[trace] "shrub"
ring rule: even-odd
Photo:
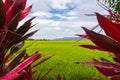
[[[75,62],[78,64],[90,64],[94,65],[96,69],[104,75],[108,77],[111,80],[120,80],[120,21],[119,19],[120,15],[115,13],[112,10],[108,9],[108,10],[110,14],[109,16],[112,18],[110,18],[106,17],[98,13],[95,13],[99,24],[102,29],[104,30],[105,34],[105,35],[98,33],[92,30],[90,30],[84,27],[83,28],[86,33],[87,34],[77,34],[80,36],[85,37],[90,40],[94,43],[94,45],[88,44],[83,45],[79,45],[79,46],[90,49],[95,50],[99,50],[108,52],[113,53],[113,58],[114,62],[112,62],[106,59],[102,58],[99,60],[93,59],[93,61],[91,62]],[[99,80],[101,80],[100,78]]]
[[[0,80],[33,80],[33,77],[31,77],[35,74],[37,70],[33,70],[33,66],[34,67],[42,63],[52,57],[48,57],[39,61],[35,65],[31,65],[32,63],[41,57],[42,57],[42,54],[38,52],[30,56],[26,53],[26,50],[21,51],[23,52],[18,53],[17,51],[21,49],[23,45],[25,40],[32,36],[32,35],[38,31],[38,30],[33,31],[28,33],[29,29],[30,29],[34,26],[30,24],[32,23],[31,22],[35,17],[32,18],[27,21],[23,24],[19,26],[18,26],[20,21],[24,19],[29,13],[31,9],[32,6],[30,6],[26,8],[26,1],[28,0],[4,0],[4,3],[3,0],[0,0]],[[39,80],[44,78],[52,69],[52,67],[48,72],[43,75],[42,77],[38,76],[35,80]]]

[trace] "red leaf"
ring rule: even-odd
[[[1,0],[0,1],[0,30],[2,28],[5,21],[6,15],[6,13],[3,1]],[[1,33],[0,32],[0,34],[1,34]]]
[[[22,10],[24,10],[25,9],[27,0],[23,0],[22,6]]]
[[[6,11],[10,8],[13,3],[14,0],[5,0],[5,5],[4,3]]]
[[[54,68],[52,68],[48,70],[39,80],[43,80]]]
[[[83,28],[89,37],[92,41],[93,42],[99,47],[105,50],[106,51],[112,52],[116,54],[116,53],[119,54],[120,52],[120,44],[117,42],[108,37],[97,33],[92,31],[85,28]]]
[[[38,62],[38,63],[33,66],[34,67],[35,67],[46,61],[52,57],[53,56],[49,56],[49,57],[44,58]]]
[[[6,14],[6,20],[5,27],[7,23],[8,25],[8,23],[15,15],[16,14],[21,10],[22,10],[22,6],[23,0],[15,0],[12,5],[8,10]]]
[[[25,50],[22,52],[13,59],[9,64],[5,70],[6,74],[7,73],[17,66],[20,62],[20,61],[26,52],[26,50]]]
[[[115,70],[118,71],[120,70],[120,65],[119,64],[109,63],[96,61],[92,61],[94,62],[74,62],[77,64],[83,64],[90,65],[91,64],[98,67],[106,68],[110,68]]]
[[[33,76],[37,71],[38,70],[34,70],[32,73]]]
[[[120,64],[120,58],[114,58],[113,56],[113,59],[115,62]]]
[[[20,20],[24,19],[29,13],[32,7],[32,6],[29,7],[23,10],[21,16]]]
[[[17,13],[9,22],[7,26],[9,31],[14,32],[16,29],[20,20],[20,17],[21,11]]]
[[[3,62],[4,64],[12,55],[13,54],[8,54],[8,55],[4,57]]]
[[[31,25],[31,21],[36,17],[34,17],[32,18],[27,21],[21,26],[16,30],[16,33],[22,35],[24,35],[31,27],[32,29]]]
[[[96,61],[92,62],[76,62],[74,63],[81,64],[91,64],[95,66],[98,71],[107,76],[113,76],[119,74],[118,71],[120,70],[119,66],[120,68],[120,65],[118,64],[109,63],[103,62]]]
[[[93,49],[98,50],[103,50],[103,49],[97,46],[91,45],[79,45],[79,46],[90,49],[95,50]]]
[[[9,48],[12,46],[10,44],[13,38],[14,33],[18,25],[20,18],[20,16],[21,12],[18,12],[10,21],[7,26],[8,27],[7,31],[8,29],[6,36],[6,37],[3,42],[5,46],[3,47],[7,46],[5,47]]]
[[[109,20],[105,17],[101,15],[98,13],[96,13],[96,14],[99,24],[103,29],[107,35],[116,40],[119,42],[120,42],[120,35],[119,37],[120,33],[120,24],[113,23],[113,22]]]
[[[120,80],[120,75],[116,75],[114,76],[110,76],[110,80]]]
[[[107,76],[113,76],[118,74],[116,70],[112,68],[107,68],[103,67],[95,66],[98,71]]]
[[[61,77],[59,73],[57,79],[57,80],[61,80]]]
[[[32,63],[41,56],[41,54],[37,54],[39,53],[35,54],[28,58],[20,64],[7,74],[4,76],[0,77],[0,80],[12,80],[20,76],[19,72],[20,74],[21,70],[22,72],[24,68],[25,68]]]
[[[27,39],[36,33],[38,30],[34,30],[36,31],[33,31],[27,34],[20,38],[22,39],[18,40],[19,42],[23,41]],[[17,41],[17,43],[18,43],[18,42]]]
[[[89,39],[89,37],[85,34],[75,34],[80,37]]]

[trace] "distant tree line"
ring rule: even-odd
[[[44,39],[46,38],[40,39],[29,38],[28,40],[31,41],[35,40],[38,41],[48,41],[50,39]]]

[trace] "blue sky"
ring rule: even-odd
[[[27,5],[28,6],[32,4],[33,6],[31,12],[27,18],[27,19],[33,16],[36,16],[36,18],[37,19],[33,20],[33,24],[37,24],[30,30],[34,30],[39,29],[39,33],[38,31],[32,38],[39,39],[43,38],[50,39],[66,37],[75,37],[75,34],[81,33],[85,32],[81,29],[81,26],[84,26],[90,28],[94,27],[97,23],[96,18],[95,16],[85,16],[85,14],[93,14],[94,12],[105,13],[106,13],[106,11],[97,5],[97,1],[95,0],[87,1],[89,0],[28,0]]]

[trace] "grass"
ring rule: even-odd
[[[97,78],[101,77],[105,79],[106,80],[108,79],[97,71],[96,70],[92,65],[79,65],[74,63],[74,62],[79,61],[87,61],[92,60],[92,58],[100,59],[98,58],[103,57],[105,57],[103,58],[110,59],[111,61],[111,56],[109,54],[102,51],[100,51],[94,50],[96,51],[85,49],[86,48],[82,48],[78,46],[75,45],[81,44],[92,43],[89,41],[85,40],[83,41],[27,41],[25,45],[27,46],[27,50],[29,54],[31,54],[37,51],[41,52],[46,58],[46,56],[50,56],[52,55],[53,57],[41,65],[37,67],[38,72],[39,74],[42,70],[43,72],[43,73],[47,71],[51,68],[55,66],[54,70],[48,74],[46,78],[44,79],[47,80],[52,80],[50,79],[54,76],[55,76],[59,75],[57,74],[66,75],[67,79],[68,80],[88,80],[90,78]]]

